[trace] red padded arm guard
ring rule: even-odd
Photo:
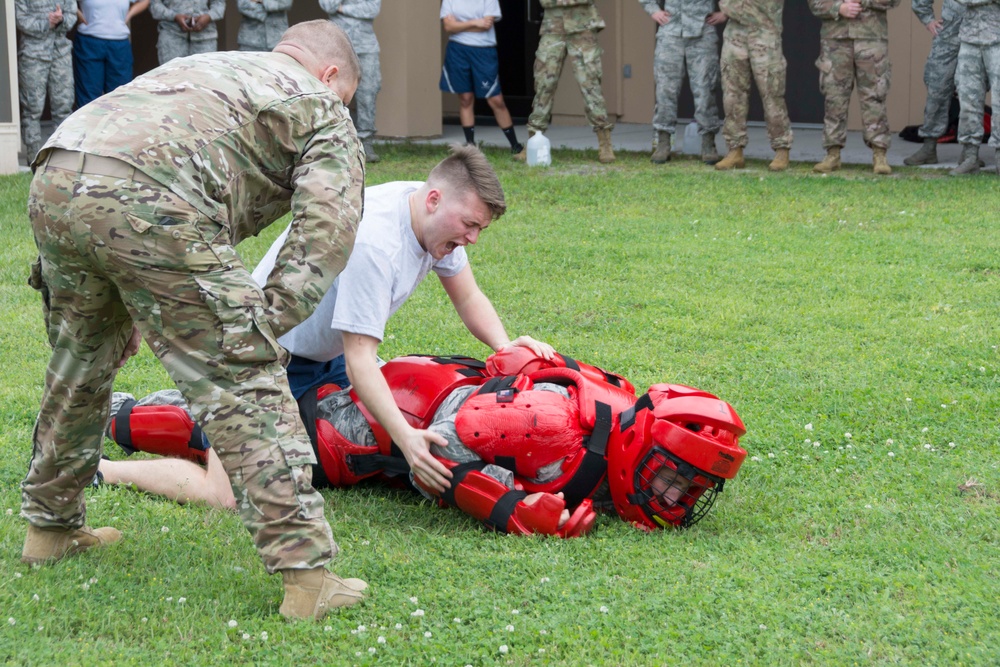
[[[204,437],[201,429],[182,408],[166,405],[137,406],[134,400],[122,405],[111,424],[111,436],[128,455],[140,451],[164,456],[187,459],[203,465],[207,464],[207,453],[209,446]]]

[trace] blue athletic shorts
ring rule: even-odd
[[[472,47],[452,41],[448,41],[439,87],[443,92],[454,93],[465,93],[474,92],[477,99],[490,98],[501,94],[498,72],[498,57],[495,47]]]
[[[336,384],[342,388],[346,388],[350,383],[347,376],[344,356],[341,355],[327,362],[319,362],[291,354],[291,360],[286,370],[291,392],[296,400],[300,399],[308,390],[327,384]]]

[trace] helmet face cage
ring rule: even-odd
[[[709,512],[722,485],[722,480],[688,464],[658,445],[651,448],[635,471],[633,483],[636,493],[630,494],[629,501],[639,507],[659,527],[687,527],[696,523]]]

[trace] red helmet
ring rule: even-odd
[[[738,440],[746,431],[742,421],[730,405],[709,393],[682,385],[657,384],[651,387],[635,406],[621,414],[621,427],[611,438],[608,448],[608,478],[613,501],[619,516],[641,528],[687,527],[699,521],[710,509],[718,492],[722,491],[725,480],[735,476],[748,453],[738,445]]]

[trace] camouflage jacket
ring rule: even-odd
[[[187,37],[192,41],[206,41],[218,39],[217,28],[215,22],[223,18],[225,10],[225,0],[150,0],[150,15],[159,22],[158,27],[160,32],[167,32],[179,36]],[[204,14],[208,14],[212,20],[201,32],[184,32],[173,18],[178,14],[198,16]]]
[[[373,28],[373,22],[380,12],[381,8],[381,0],[319,0],[320,8],[329,14],[331,20],[346,32],[357,54],[379,53],[380,49],[378,41]]]
[[[17,29],[22,33],[17,52],[19,57],[28,57],[48,62],[57,57],[71,54],[72,44],[66,37],[67,32],[73,28],[77,21],[77,0],[15,0],[15,21]],[[58,7],[62,7],[63,21],[53,28],[49,25],[48,14]]]
[[[782,31],[784,0],[719,0],[719,7],[730,19],[727,29],[739,29],[735,26],[766,30],[780,35]]]
[[[262,51],[269,51],[277,44],[281,36],[288,27],[287,11],[292,7],[292,0],[237,0],[237,8],[241,15],[241,19],[237,42],[240,46]]]
[[[651,15],[658,11],[662,10],[670,13],[670,19],[668,23],[658,27],[657,33],[688,38],[699,37],[707,30],[716,29],[706,23],[706,17],[716,9],[716,0],[638,0],[645,11]]]
[[[935,38],[950,43],[959,43],[959,30],[966,7],[957,0],[944,0],[941,13],[941,17],[943,24],[938,34]],[[912,11],[925,26],[935,20],[934,5],[934,0],[912,0]]]
[[[264,289],[271,323],[279,337],[310,314],[346,263],[362,212],[364,166],[354,126],[343,101],[287,54],[229,51],[175,59],[87,105],[63,121],[40,153],[36,165],[52,146],[115,158],[135,166],[228,229],[232,245],[255,234],[291,210],[291,231]]]
[[[539,0],[544,10],[542,23],[540,29],[540,34],[572,34],[589,31],[599,31],[605,28],[606,24],[597,10],[593,0]]]
[[[861,0],[862,11],[855,19],[846,19],[838,13],[843,0],[809,0],[810,8],[814,15],[823,20],[820,36],[827,39],[843,39],[888,40],[888,32],[887,11],[899,5],[901,0]]]
[[[977,45],[989,45],[1000,42],[1000,0],[957,0],[967,8],[961,23],[959,35],[961,41]]]

